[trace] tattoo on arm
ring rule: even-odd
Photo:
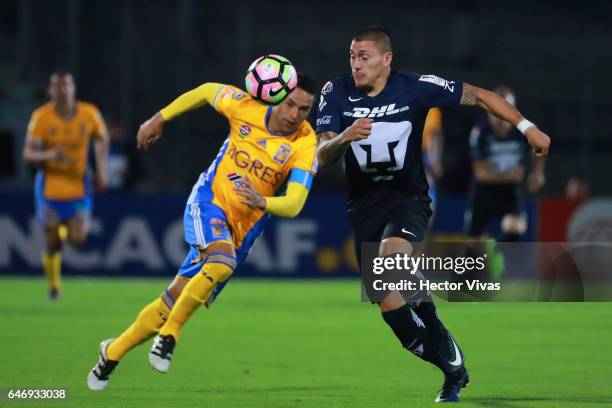
[[[337,161],[342,156],[348,145],[342,142],[342,134],[339,135],[334,132],[329,131],[318,134],[318,141],[317,156],[320,167],[324,167],[330,165]]]
[[[463,90],[460,102],[461,105],[468,106],[476,106],[478,103],[478,88],[474,86],[464,82]]]

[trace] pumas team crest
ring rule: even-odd
[[[281,164],[282,165],[286,162],[292,150],[290,146],[286,144],[281,144],[277,150],[273,158],[273,160]]]

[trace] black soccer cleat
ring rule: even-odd
[[[114,339],[108,339],[101,342],[100,346],[99,361],[89,374],[87,380],[87,385],[90,390],[104,390],[108,383],[109,377],[119,362],[107,359],[107,349]]]
[[[49,291],[49,299],[53,301],[56,301],[60,299],[61,295],[61,290],[57,288],[51,288]]]
[[[465,368],[461,368],[461,369],[451,374],[446,374],[444,383],[435,401],[436,403],[451,402],[459,402],[459,396],[461,389],[466,387],[469,383],[469,376]]]
[[[149,362],[155,370],[161,373],[165,373],[169,371],[173,352],[176,345],[175,338],[171,335],[157,335],[154,340],[152,347],[149,353]]]

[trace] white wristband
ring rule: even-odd
[[[516,126],[517,129],[523,134],[525,134],[528,128],[535,127],[535,126],[533,123],[526,119],[522,119]]]

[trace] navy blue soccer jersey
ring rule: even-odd
[[[503,173],[511,170],[522,164],[524,164],[528,150],[528,145],[525,138],[517,129],[513,127],[506,136],[500,136],[495,133],[489,121],[485,119],[474,128],[470,136],[470,155],[472,160],[488,160],[492,171],[499,173]]]
[[[330,131],[340,134],[356,120],[360,118],[370,118],[374,120],[371,135],[366,139],[352,142],[344,155],[345,168],[349,189],[348,205],[349,211],[357,211],[384,201],[413,196],[427,197],[428,185],[423,165],[421,143],[423,129],[428,110],[432,107],[446,107],[459,105],[463,88],[462,82],[450,81],[431,75],[419,75],[398,71],[391,71],[386,86],[378,95],[371,97],[364,94],[356,87],[353,78],[350,74],[335,79],[324,86],[321,93],[316,124],[317,133]]]

